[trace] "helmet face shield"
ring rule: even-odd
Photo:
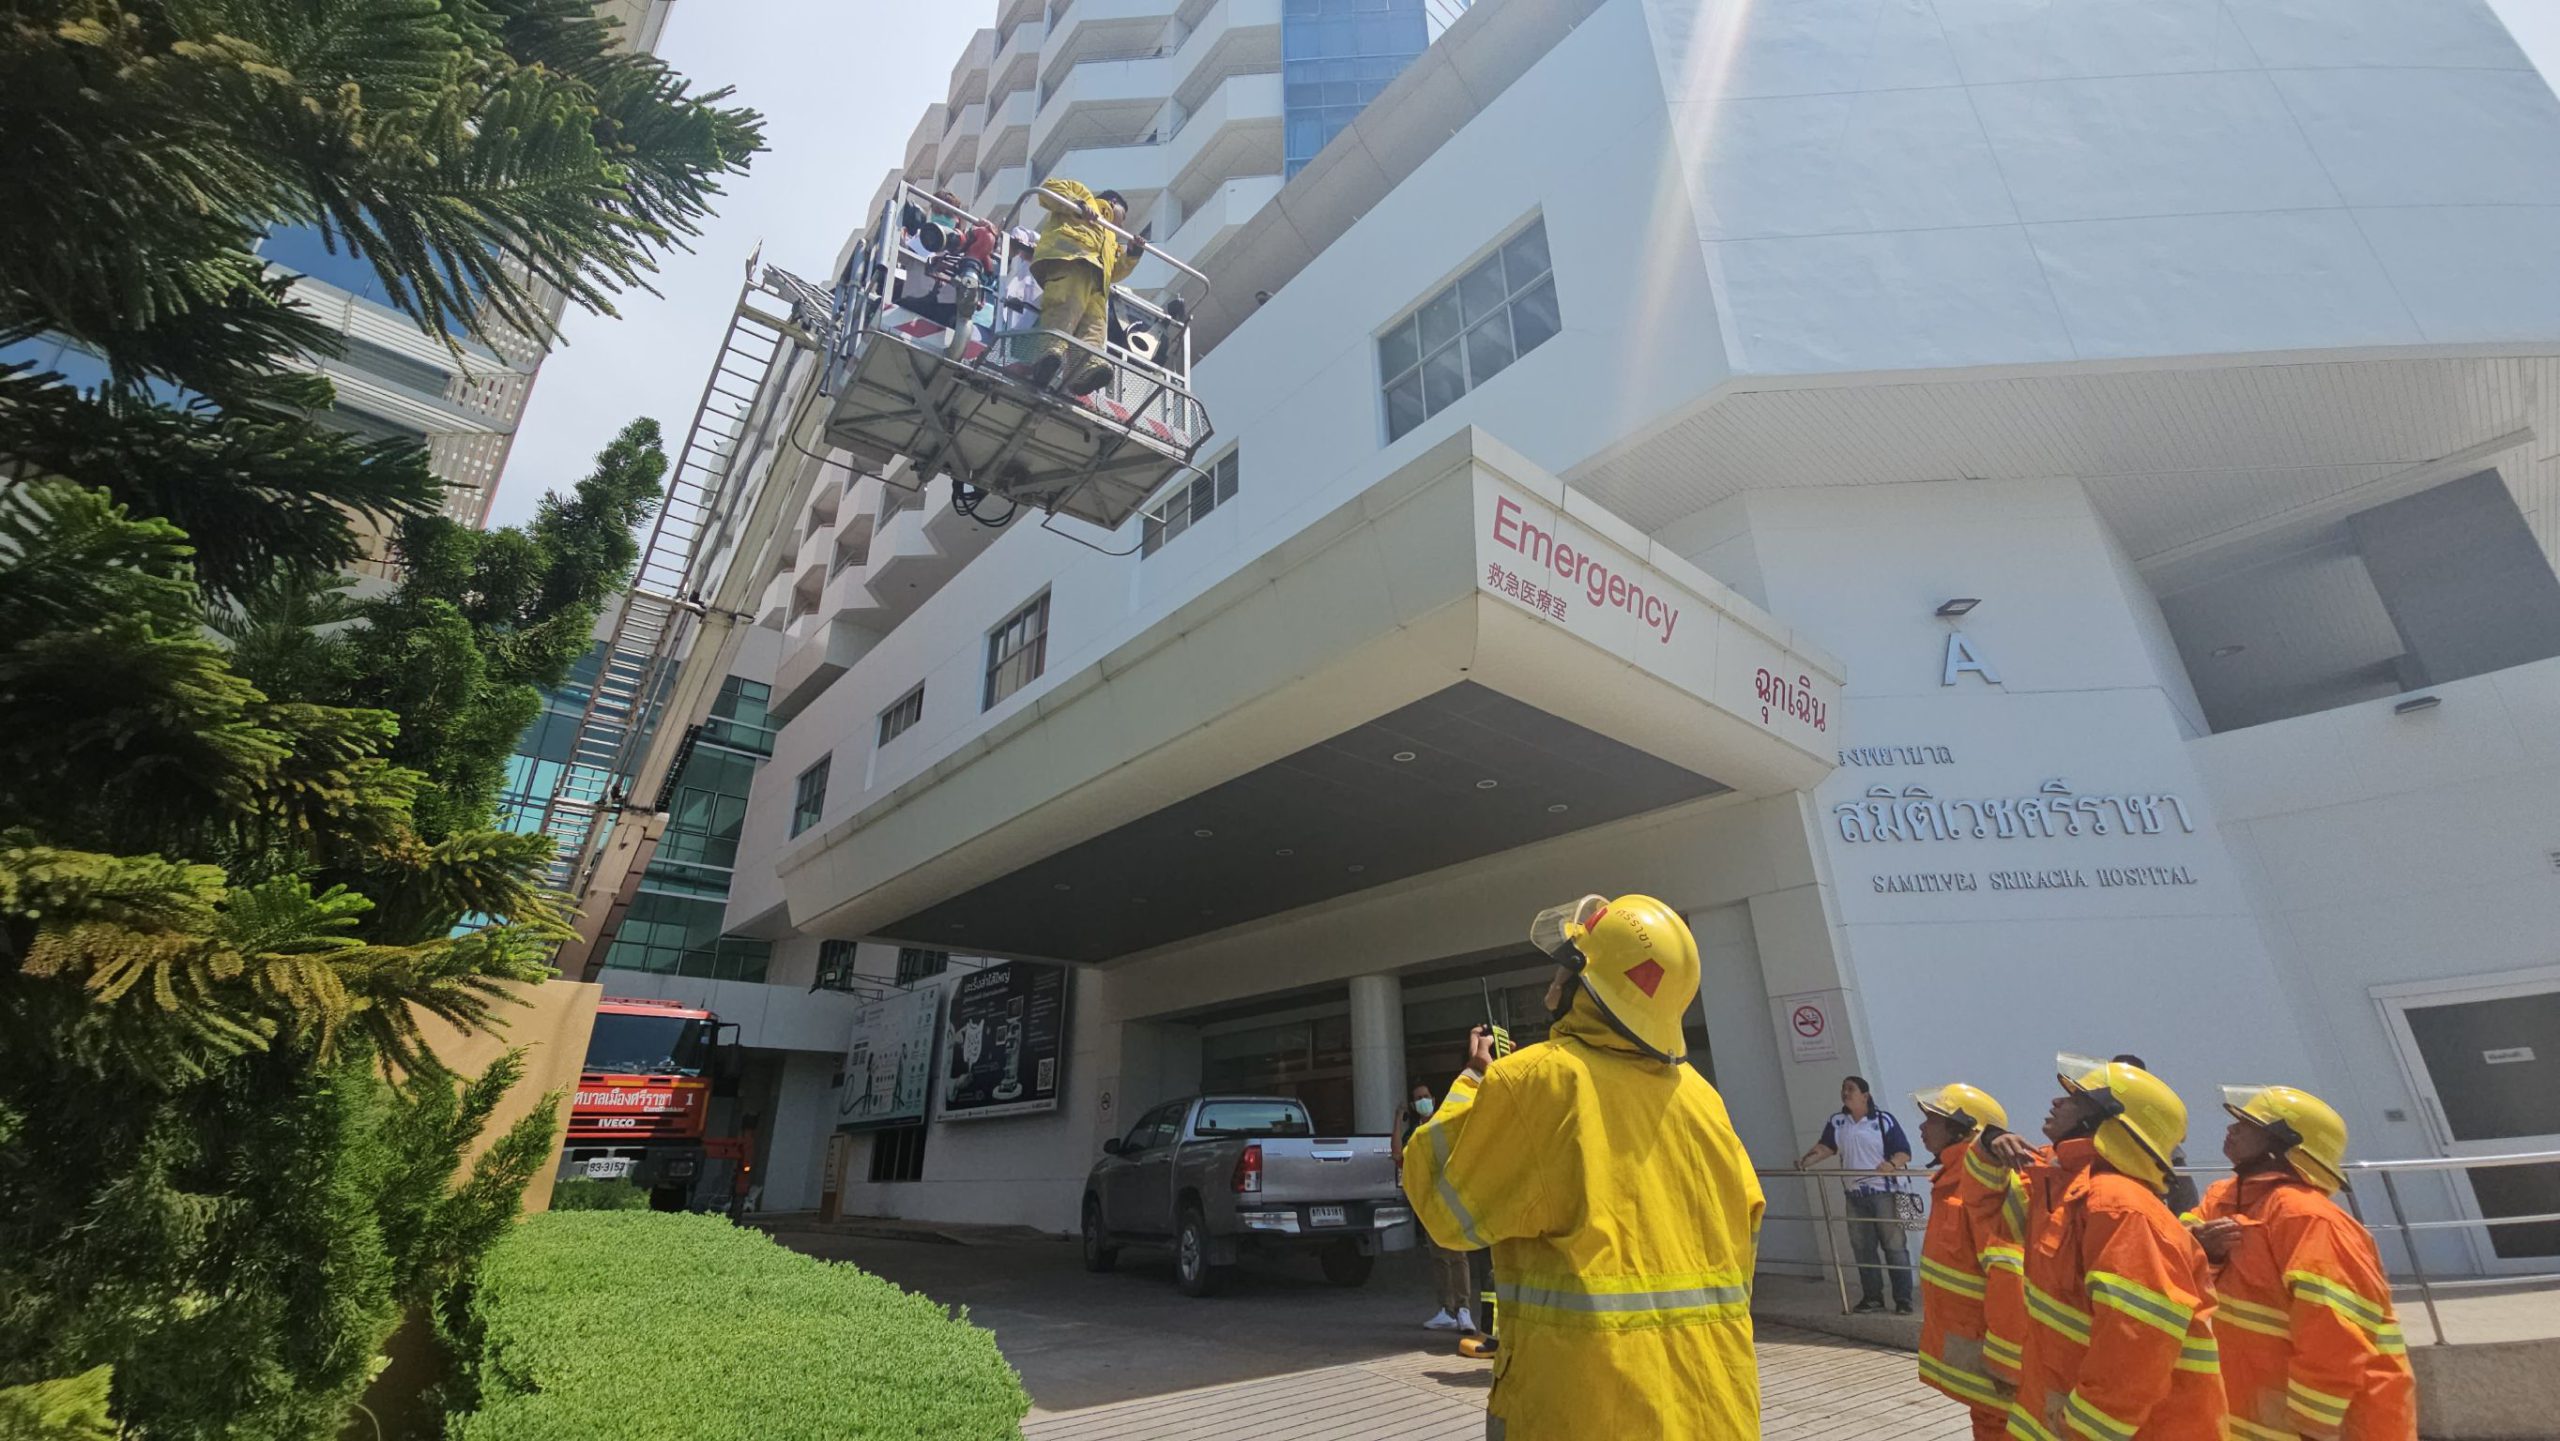
[[[1981,1120],[1967,1109],[1956,1087],[1946,1086],[1914,1092],[1912,1096],[1915,1107],[1924,1113],[1942,1118],[1965,1128],[1977,1127]]]
[[[2057,1079],[2066,1090],[2095,1106],[2103,1117],[2121,1114],[2122,1106],[2112,1095],[2110,1074],[2112,1063],[2077,1053],[2060,1052],[2055,1059]]]
[[[2288,1119],[2270,1105],[2278,1088],[2266,1085],[2226,1085],[2221,1086],[2223,1107],[2232,1117],[2263,1129],[2279,1147],[2289,1147],[2300,1144],[2302,1138]]]
[[[1596,895],[1587,895],[1577,901],[1544,909],[1534,918],[1529,929],[1529,938],[1533,946],[1553,960],[1576,971],[1582,968],[1584,959],[1578,943],[1589,927],[1608,906],[1606,898]]]

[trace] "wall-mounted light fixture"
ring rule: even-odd
[[[1979,598],[1961,597],[1944,601],[1936,608],[1935,615],[1940,618],[1957,618],[1966,615],[1982,603]]]
[[[2442,704],[2440,695],[2429,694],[2402,700],[2393,707],[2394,713],[2398,715],[2407,715],[2437,708]]]

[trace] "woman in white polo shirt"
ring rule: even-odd
[[[1888,1274],[1895,1313],[1910,1314],[1913,1309],[1913,1277],[1904,1229],[1895,1207],[1900,1178],[1859,1174],[1844,1182],[1851,1219],[1852,1249],[1860,1268],[1861,1300],[1854,1309],[1861,1313],[1882,1311]],[[1851,1074],[1841,1084],[1842,1109],[1827,1121],[1819,1141],[1797,1162],[1800,1170],[1837,1155],[1846,1171],[1904,1170],[1910,1160],[1910,1146],[1896,1117],[1874,1105],[1868,1081]]]

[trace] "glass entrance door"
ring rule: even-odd
[[[2423,990],[2394,987],[2378,995],[2438,1142],[2449,1157],[2560,1151],[2560,968]],[[2473,1169],[2453,1189],[2471,1217],[2560,1215],[2560,1163]],[[2543,1270],[2560,1254],[2560,1221],[2538,1221],[2473,1230],[2475,1251],[2484,1271]]]

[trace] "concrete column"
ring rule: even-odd
[[[1387,1134],[1393,1130],[1395,1116],[1406,1089],[1401,985],[1398,977],[1390,974],[1351,977],[1348,984],[1354,1130],[1362,1134]]]

